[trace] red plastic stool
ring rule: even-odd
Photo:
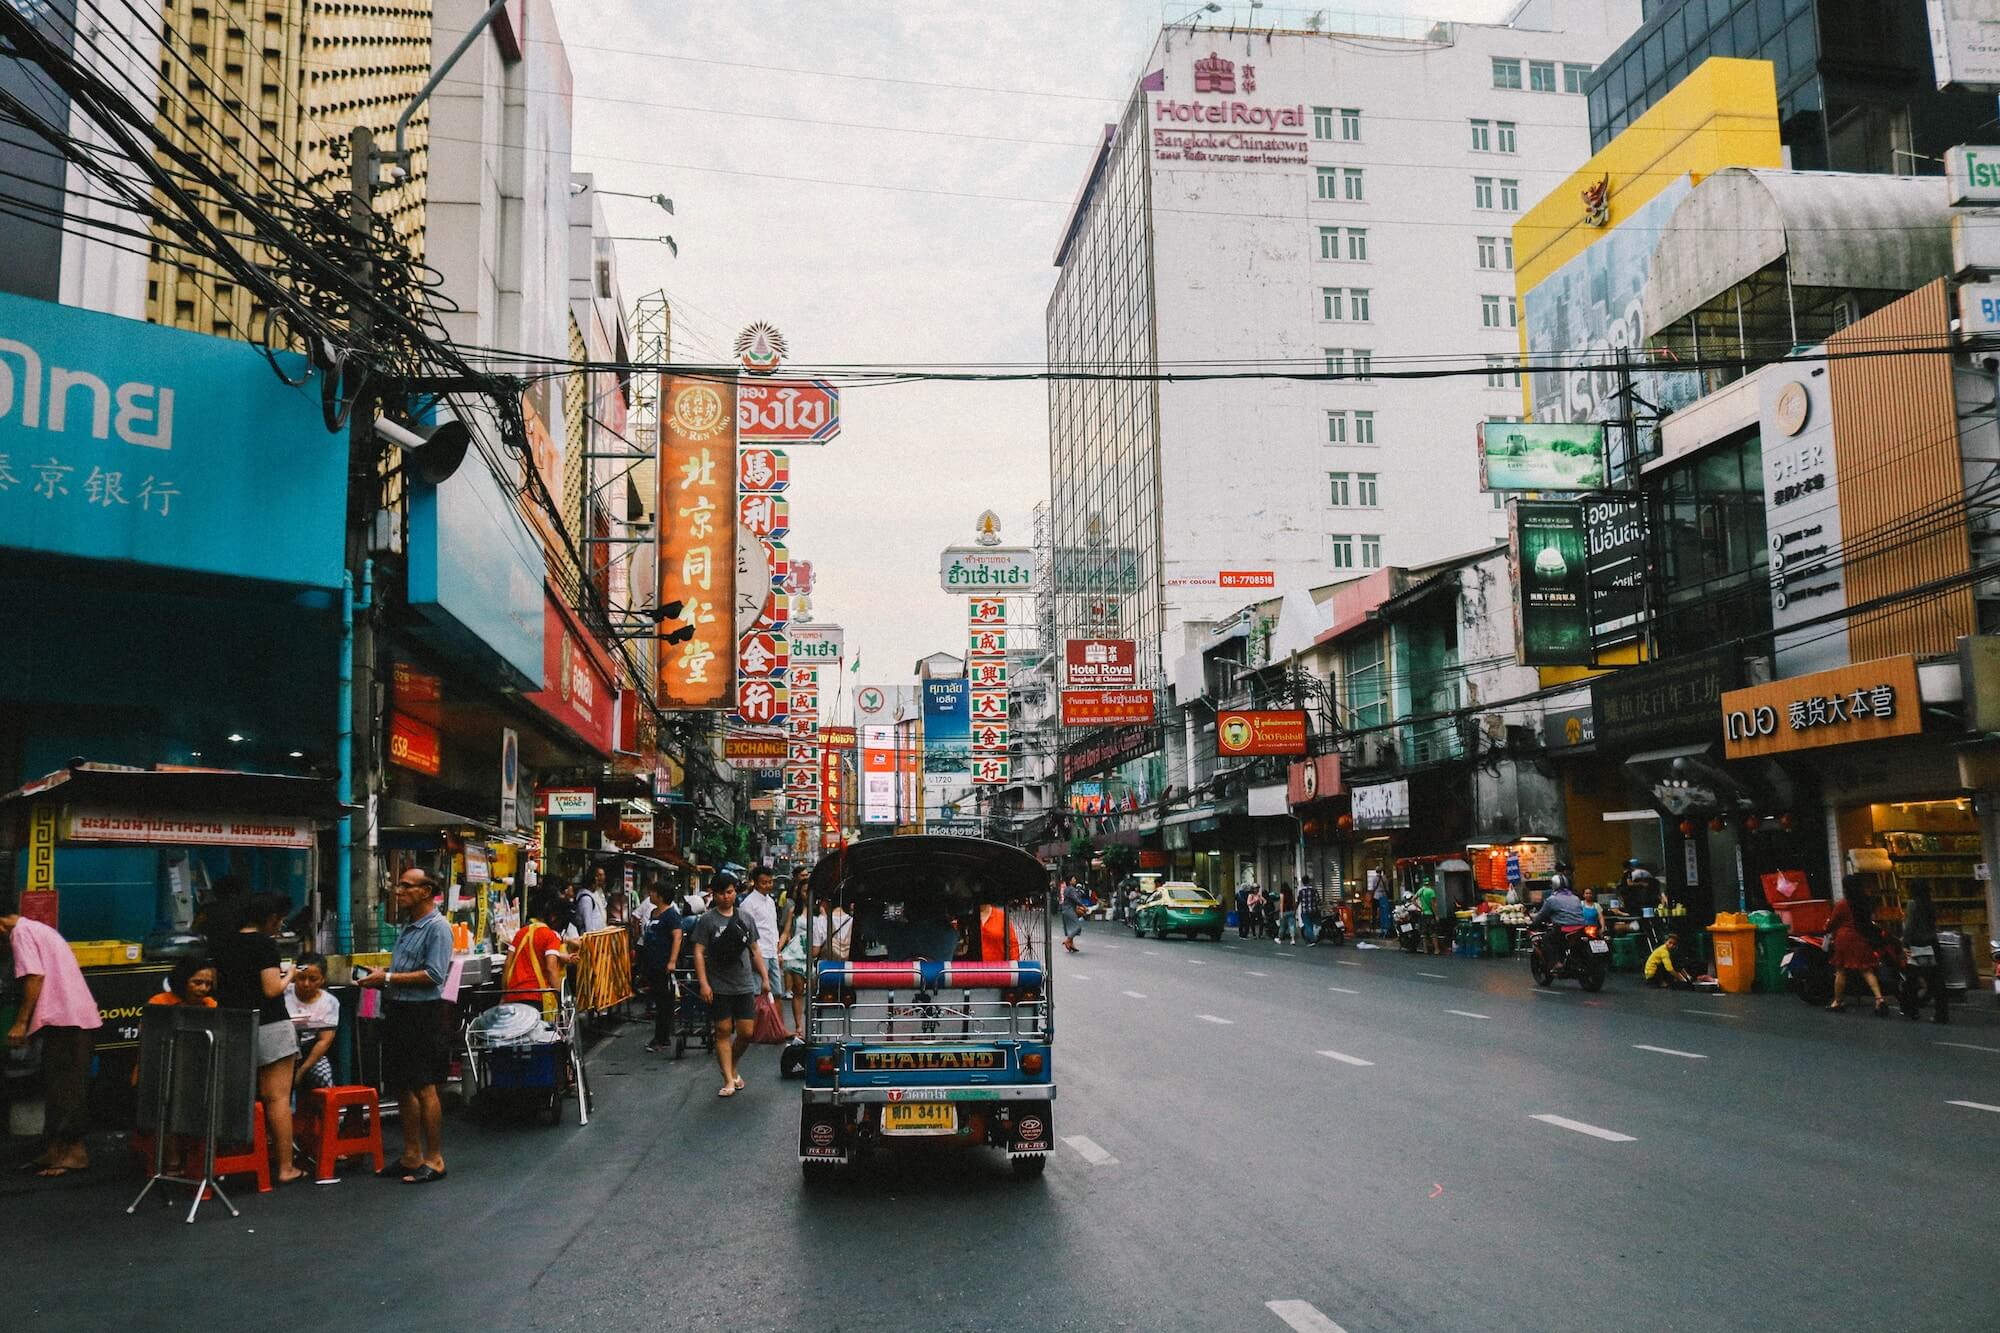
[[[335,1180],[337,1163],[343,1157],[370,1155],[377,1173],[385,1167],[378,1094],[374,1088],[362,1085],[311,1089],[307,1105],[300,1108],[301,1124],[298,1139],[314,1164],[316,1180],[324,1182]],[[355,1107],[365,1112],[366,1128],[351,1135],[341,1133],[344,1112]]]
[[[214,1166],[214,1177],[218,1180],[231,1175],[254,1174],[259,1193],[271,1191],[270,1155],[263,1107],[260,1102],[253,1107],[253,1139],[248,1151],[225,1154],[218,1148]],[[200,1141],[195,1140],[193,1150],[197,1161],[201,1150]]]

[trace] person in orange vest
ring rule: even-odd
[[[985,961],[1013,961],[1020,959],[1020,943],[1012,924],[1008,919],[1004,904],[983,904],[980,909],[980,960]]]

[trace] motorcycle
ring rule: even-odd
[[[1599,926],[1587,925],[1579,927],[1550,926],[1532,932],[1529,960],[1532,975],[1537,986],[1550,987],[1559,979],[1577,979],[1585,991],[1596,992],[1603,988],[1608,976],[1610,947]],[[1560,951],[1553,965],[1547,959],[1552,948]]]
[[[1413,896],[1405,899],[1392,911],[1392,922],[1401,948],[1407,953],[1422,953],[1431,925],[1419,902]]]

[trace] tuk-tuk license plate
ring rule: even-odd
[[[948,1103],[922,1102],[884,1105],[882,1113],[881,1126],[884,1135],[951,1135],[957,1132],[956,1107]]]

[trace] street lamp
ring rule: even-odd
[[[1203,5],[1176,21],[1175,26],[1200,21],[1202,15],[1219,13],[1221,9],[1220,3],[1211,2]]]
[[[596,194],[636,199],[654,203],[670,216],[675,214],[673,200],[663,193],[643,194],[606,189],[582,182],[575,182],[572,187],[572,193],[577,195],[594,190]]]
[[[678,258],[678,246],[676,240],[670,235],[663,235],[649,237],[627,236],[612,236],[604,239],[615,241],[651,242],[667,246],[674,257]]]

